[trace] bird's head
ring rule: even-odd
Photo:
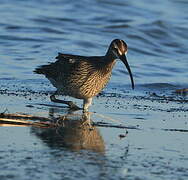
[[[128,47],[126,43],[122,40],[118,39],[116,39],[112,41],[109,47],[107,54],[109,56],[113,59],[120,59],[125,65],[127,69],[130,76],[132,85],[132,89],[134,89],[134,83],[132,73],[126,57],[126,55],[128,51]]]

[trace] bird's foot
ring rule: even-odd
[[[60,103],[65,104],[67,104],[71,110],[80,110],[81,108],[76,105],[71,101],[60,100],[55,98],[55,95],[51,95],[50,98],[52,102]]]
[[[91,113],[87,111],[88,112],[83,113],[82,118],[83,122],[82,126],[89,127],[90,130],[93,130],[94,129],[92,123],[91,118],[90,117]]]
[[[67,104],[71,110],[79,110],[82,109],[71,101],[67,101]]]
[[[91,112],[87,111],[85,111],[83,110],[82,118],[85,119],[90,119]]]
[[[85,114],[89,113],[88,108],[86,109],[87,108],[83,108],[83,112],[82,110],[83,114]]]

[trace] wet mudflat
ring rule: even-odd
[[[95,98],[94,103],[91,109],[90,122],[83,120],[81,111],[73,112],[68,112],[68,109],[61,105],[49,102],[49,94],[52,92],[30,92],[24,89],[15,91],[1,91],[1,107],[7,108],[6,112],[19,113],[24,113],[37,116],[48,117],[57,117],[68,116],[69,120],[62,119],[58,122],[60,126],[53,128],[44,128],[28,126],[12,126],[1,123],[1,153],[0,157],[1,165],[1,179],[28,179],[32,178],[51,179],[89,179],[93,178],[98,179],[169,179],[186,179],[188,176],[188,157],[187,153],[188,147],[187,141],[188,125],[187,110],[188,104],[175,94],[164,97],[158,92],[151,94],[147,92],[140,94],[134,91],[135,96],[131,96],[131,90],[124,93],[108,93],[104,92],[99,96]],[[77,101],[78,104],[82,102]]]

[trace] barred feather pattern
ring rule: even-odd
[[[64,58],[63,60],[61,59],[55,62],[48,65],[45,65],[41,66],[34,71],[39,74],[44,74],[57,89],[57,90],[59,94],[71,96],[80,99],[84,99],[92,97],[97,95],[107,84],[111,76],[112,69],[115,63],[115,60],[112,60],[109,62],[104,61],[103,58],[98,58],[101,60],[96,60],[96,58],[90,59],[84,60],[86,59],[80,59]]]

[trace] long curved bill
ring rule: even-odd
[[[134,82],[131,70],[126,57],[125,55],[122,55],[120,58],[125,65],[127,69],[130,76],[131,81],[132,85],[132,89],[134,89]]]

